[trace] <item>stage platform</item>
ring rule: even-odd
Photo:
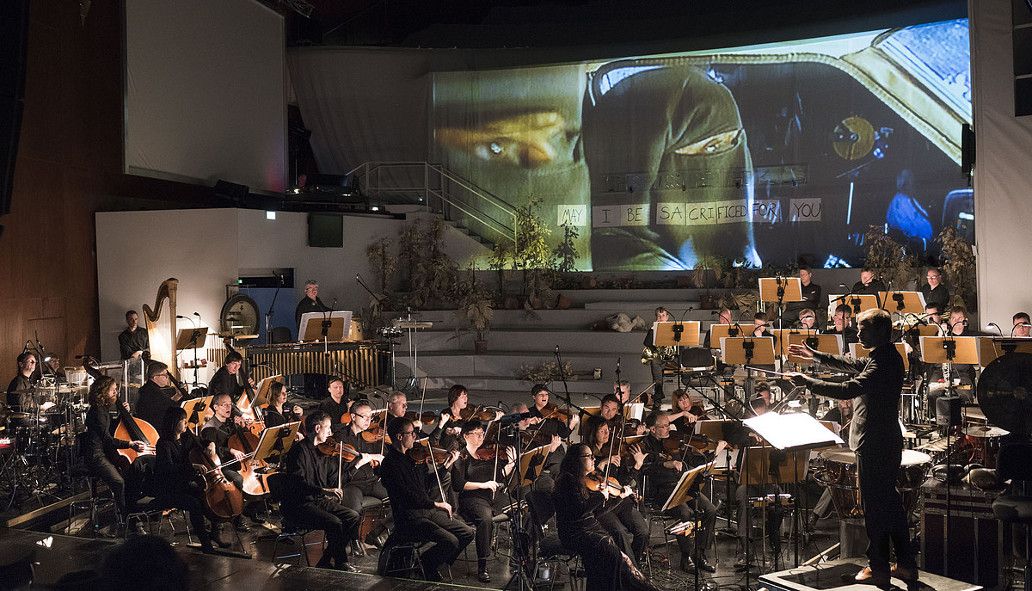
[[[850,558],[825,562],[817,565],[790,569],[759,576],[759,581],[770,591],[815,591],[819,590],[838,591],[869,591],[875,588],[871,585],[852,582],[852,578],[866,565],[866,559]],[[920,571],[919,579],[921,591],[979,591],[984,587]],[[897,579],[892,579],[893,589],[906,589],[906,584]]]
[[[314,591],[334,589],[392,591],[439,589],[458,590],[485,589],[481,587],[382,577],[376,575],[343,573],[331,570],[204,554],[184,549],[176,550],[191,571],[191,589],[208,591],[223,590],[301,590]],[[90,539],[4,528],[0,528],[0,548],[4,548],[4,556],[10,556],[13,552],[31,548],[34,552],[34,569],[33,588],[52,588],[61,577],[71,572],[100,567],[106,555],[119,541]]]

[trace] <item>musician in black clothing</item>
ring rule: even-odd
[[[838,334],[843,336],[843,344],[845,351],[848,351],[848,344],[858,342],[857,330],[852,325],[852,308],[846,304],[841,304],[836,307],[832,320],[835,328],[828,330],[822,332],[825,334]]]
[[[338,475],[338,459],[327,456],[318,451],[317,446],[327,440],[331,432],[331,417],[317,409],[305,418],[307,436],[301,441],[292,446],[285,459],[285,471],[294,478],[286,489],[280,508],[285,519],[306,528],[324,530],[327,541],[326,550],[316,566],[324,568],[333,568],[347,572],[360,572],[348,560],[347,545],[358,537],[359,513],[343,504],[344,491],[340,486]]]
[[[546,407],[549,403],[550,393],[547,387],[543,384],[535,384],[531,389],[534,405],[529,410],[531,417],[541,419],[540,431],[548,436],[557,435],[562,439],[567,439],[579,423],[579,416],[571,413],[568,421],[564,421],[557,417],[552,415]]]
[[[863,294],[874,295],[880,297],[879,292],[887,291],[886,286],[882,280],[876,278],[875,271],[866,267],[861,269],[859,281],[854,284],[851,290],[852,294],[863,295]]]
[[[381,553],[380,574],[385,574],[385,559],[390,554],[389,548],[399,543],[413,541],[434,543],[433,547],[421,555],[425,579],[432,581],[440,581],[439,567],[443,564],[451,564],[474,538],[474,529],[453,518],[451,505],[443,501],[433,502],[427,492],[426,470],[422,470],[406,454],[414,445],[416,433],[411,422],[401,417],[393,417],[387,421],[386,431],[392,442],[388,447],[380,471],[383,484],[390,496],[393,515],[396,525]]]
[[[648,330],[643,341],[643,349],[651,352],[652,356],[648,362],[653,382],[653,397],[652,404],[657,408],[661,405],[664,398],[663,383],[663,368],[668,360],[664,355],[671,349],[668,347],[658,347],[654,345],[654,324]],[[668,322],[670,318],[668,310],[662,306],[655,309],[655,323]]]
[[[161,425],[169,408],[178,407],[178,403],[185,398],[185,394],[172,384],[167,364],[153,360],[147,367],[147,381],[139,390],[134,416],[146,421],[157,428]]]
[[[135,464],[131,464],[127,467],[125,477],[112,462],[117,458],[117,450],[131,448],[137,452],[145,452],[147,443],[140,441],[127,441],[114,438],[112,434],[111,415],[115,410],[118,389],[118,385],[113,378],[103,376],[91,385],[88,396],[90,406],[85,419],[86,431],[83,440],[84,447],[83,454],[88,471],[105,482],[111,491],[121,521],[127,514],[127,480],[135,482],[139,480],[139,467]],[[144,533],[141,525],[136,521],[136,533]],[[122,402],[123,406],[128,413],[128,403]]]
[[[671,457],[664,448],[664,440],[670,437],[670,420],[668,412],[663,411],[650,414],[645,420],[650,432],[642,441],[641,449],[648,454],[643,469],[646,479],[645,498],[660,506],[670,495],[684,470],[703,464],[707,460],[689,445],[682,444],[681,457]],[[672,508],[670,512],[682,521],[691,520],[695,514],[693,510],[697,501],[701,527],[694,534],[694,538],[683,535],[677,536],[682,555],[681,568],[692,573],[696,567],[712,574],[717,569],[706,560],[705,551],[711,545],[716,519],[716,508],[700,489],[693,488],[695,499]]]
[[[857,317],[861,344],[872,351],[867,359],[854,360],[817,352],[804,345],[792,345],[791,354],[817,360],[833,368],[854,373],[852,379],[842,383],[827,382],[799,374],[791,374],[790,378],[795,384],[808,386],[813,393],[832,398],[853,400],[853,416],[850,426],[849,445],[856,453],[859,482],[869,544],[867,552],[870,564],[855,578],[877,585],[888,585],[890,577],[890,542],[895,551],[897,564],[893,575],[909,583],[917,580],[917,567],[909,535],[906,514],[901,497],[895,485],[901,461],[903,438],[898,421],[898,410],[904,378],[903,360],[891,341],[892,325],[890,315],[883,310],[871,309],[863,312]]]
[[[805,309],[815,310],[820,308],[820,303],[822,292],[821,286],[812,282],[812,273],[811,269],[805,266],[801,266],[798,273],[801,281],[803,301],[795,302],[788,302],[785,306],[785,312],[782,318],[786,328],[801,318],[801,312]]]
[[[331,417],[331,422],[333,434],[335,437],[344,431],[347,427],[341,421],[343,415],[349,411],[350,401],[348,397],[347,388],[343,379],[334,375],[329,379],[327,387],[328,391],[328,396],[321,401],[317,408]]]
[[[37,367],[37,360],[35,354],[28,351],[24,351],[17,358],[18,375],[9,383],[6,393],[7,405],[14,410],[20,410],[23,392],[33,387],[35,380],[33,377]]]
[[[125,360],[129,359],[150,358],[149,343],[149,336],[146,328],[141,328],[138,323],[138,313],[134,310],[128,310],[125,315],[127,326],[118,336],[121,359]]]
[[[214,414],[203,426],[200,433],[200,438],[204,444],[214,444],[216,453],[221,463],[232,462],[227,466],[222,468],[223,475],[238,488],[243,490],[243,478],[239,471],[239,461],[245,459],[244,453],[229,446],[229,439],[234,435],[236,426],[244,427],[244,419],[238,415],[233,417],[235,407],[229,394],[222,393],[214,395],[211,405]],[[238,531],[247,531],[247,527],[242,518],[238,518],[233,522]],[[254,512],[245,507],[245,511],[254,516]]]
[[[240,380],[240,372],[243,362],[242,356],[237,351],[231,351],[226,354],[223,366],[217,370],[210,380],[208,386],[208,394],[214,396],[220,394],[228,394],[234,402],[239,399],[240,395],[244,392],[244,387]]]
[[[602,526],[613,538],[623,553],[633,558],[637,565],[641,566],[644,550],[648,543],[649,530],[646,522],[635,504],[635,499],[630,487],[636,484],[647,455],[638,444],[630,446],[626,451],[628,458],[621,457],[621,442],[610,443],[611,430],[608,422],[600,416],[592,416],[587,419],[583,441],[595,456],[595,465],[598,472],[604,474],[608,471],[609,476],[615,477],[625,490],[625,494],[619,497],[614,496],[608,499],[595,514],[596,518]],[[610,459],[610,452],[614,453]]]
[[[206,553],[213,551],[213,541],[221,547],[228,547],[229,543],[222,539],[214,527],[209,530],[205,518],[204,490],[198,481],[198,473],[190,460],[190,452],[192,447],[199,444],[199,440],[194,437],[186,435],[187,430],[185,410],[177,406],[169,406],[158,424],[159,439],[156,444],[156,457],[154,469],[155,496],[164,507],[181,509],[187,512],[193,530],[200,540],[202,550]],[[209,443],[209,449],[201,451],[214,457],[214,447]]]
[[[480,460],[477,454],[484,442],[485,430],[483,423],[478,420],[470,420],[463,423],[462,432],[464,447],[450,469],[453,487],[458,496],[458,512],[468,522],[473,524],[476,534],[475,540],[478,563],[478,580],[483,583],[489,583],[491,579],[487,569],[487,561],[491,551],[491,541],[495,511],[505,506],[509,500],[504,488],[505,477],[510,473],[515,465],[515,450],[511,448],[496,449],[496,454],[505,453],[504,459],[497,454],[493,459]]]
[[[383,457],[381,450],[382,442],[370,443],[365,441],[361,434],[370,427],[372,419],[372,407],[368,401],[360,400],[353,403],[351,407],[351,423],[336,435],[339,441],[354,448],[360,455],[351,462],[344,465],[343,481],[344,485],[342,503],[361,515],[363,498],[370,497],[382,500],[387,497],[387,492],[374,472],[372,465],[382,463]]]
[[[438,447],[450,451],[461,447],[461,442],[459,438],[462,424],[464,420],[462,416],[468,405],[468,392],[465,386],[460,384],[453,384],[449,389],[447,396],[448,407],[441,411],[438,422],[434,429],[429,436],[431,442]]]
[[[285,384],[277,381],[270,385],[268,397],[270,401],[263,413],[266,428],[276,427],[291,422],[299,421],[303,415],[303,410],[299,405],[287,403],[287,390]]]
[[[687,434],[694,433],[695,429],[695,422],[706,419],[706,414],[701,396],[697,395],[693,395],[683,389],[678,389],[673,392],[674,406],[669,413],[670,420],[679,434]]]
[[[941,309],[947,308],[951,304],[949,289],[942,281],[942,276],[940,270],[936,268],[929,268],[926,273],[926,279],[927,283],[921,286],[920,291],[924,297],[926,305],[935,304]]]
[[[305,284],[305,295],[298,304],[295,311],[295,325],[300,331],[300,322],[303,314],[313,312],[326,312],[331,310],[318,297],[319,286],[317,282],[313,280],[308,280]],[[298,341],[304,335],[298,334]]]

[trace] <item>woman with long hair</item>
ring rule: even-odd
[[[613,539],[601,526],[595,515],[609,497],[609,492],[590,491],[585,484],[585,477],[596,469],[594,455],[586,444],[580,443],[570,446],[561,464],[553,495],[558,531],[561,542],[565,548],[578,554],[584,563],[588,589],[609,591],[622,590],[645,590],[652,591],[657,590],[634,565],[631,559],[619,549]]]
[[[112,434],[111,416],[116,410],[118,383],[110,376],[102,376],[91,385],[88,395],[89,407],[85,420],[86,428],[84,439],[84,456],[87,468],[91,474],[103,480],[112,492],[120,520],[127,515],[126,479],[113,462],[117,455],[117,450],[131,448],[138,452],[142,452],[147,448],[144,441],[127,441],[114,438]],[[137,533],[142,533],[142,526],[137,522]],[[135,472],[127,475],[131,478],[136,478]],[[128,412],[128,404],[123,401],[124,408]],[[133,470],[132,464],[127,470]]]

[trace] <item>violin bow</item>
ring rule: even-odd
[[[341,439],[338,444],[339,445],[338,456],[338,489],[342,489],[342,470],[343,444],[344,446],[343,439]]]

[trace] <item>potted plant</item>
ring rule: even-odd
[[[471,266],[468,279],[459,279],[455,285],[456,296],[459,304],[456,315],[467,323],[469,329],[475,333],[474,350],[475,354],[481,354],[486,351],[487,345],[485,334],[489,329],[490,323],[493,317],[493,297],[489,290],[475,278],[475,267]]]

